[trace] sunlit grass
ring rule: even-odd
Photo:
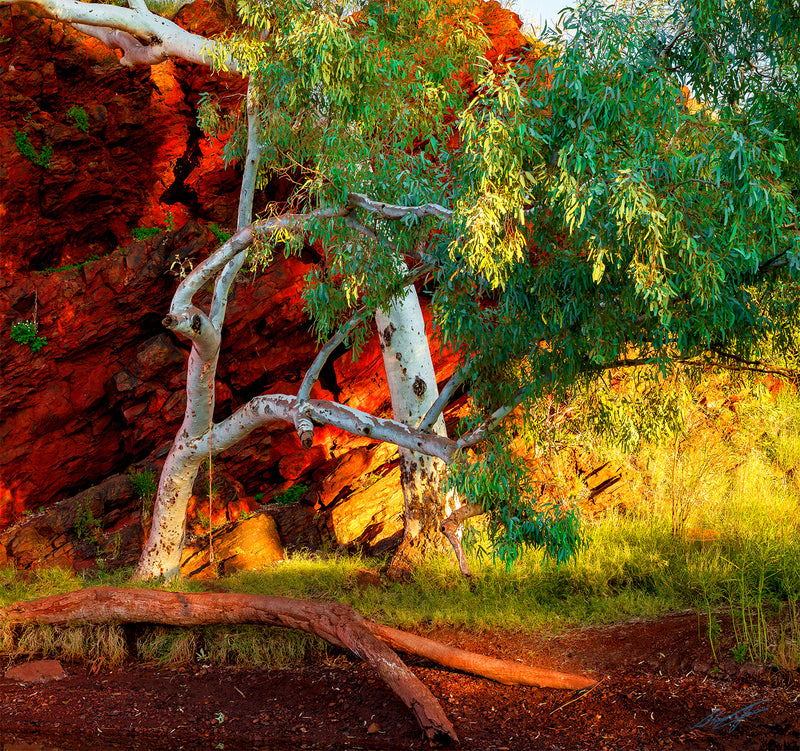
[[[704,432],[684,435],[677,455],[673,446],[646,447],[633,466],[641,469],[635,484],[643,489],[639,503],[627,506],[623,513],[611,508],[584,521],[587,546],[572,562],[557,567],[546,562],[539,551],[526,551],[512,569],[473,549],[469,555],[474,578],[463,579],[448,557],[428,562],[407,582],[363,587],[357,582],[359,568],[380,569],[386,561],[336,553],[295,555],[282,564],[217,580],[216,587],[227,591],[345,602],[369,619],[404,628],[462,627],[470,630],[501,629],[524,632],[553,632],[570,627],[604,624],[686,610],[730,614],[743,655],[790,667],[798,663],[800,636],[797,619],[800,596],[800,484],[800,407],[800,399],[788,392],[775,399],[763,396],[741,403],[737,429],[712,445]],[[278,629],[249,626],[194,629],[149,628],[136,634],[136,655],[161,666],[194,662],[284,666],[327,653],[317,638]],[[0,627],[0,651],[17,656],[39,653],[117,665],[126,648],[118,627],[16,628]],[[175,591],[204,591],[200,582],[174,582],[169,585],[131,583],[129,570],[84,577],[55,569],[42,569],[23,578],[12,569],[0,569],[0,605],[97,585],[162,587]]]
[[[12,567],[0,567],[0,607],[22,600],[29,600],[46,596],[63,594],[91,586],[167,589],[171,591],[194,592],[206,591],[204,585],[200,582],[189,580],[174,581],[169,583],[131,581],[132,568],[122,568],[112,571],[100,571],[87,575],[78,574],[70,570],[48,567],[25,572],[21,575]]]

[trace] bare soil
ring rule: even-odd
[[[733,662],[727,643],[716,644],[720,665],[713,662],[704,619],[686,613],[657,620],[578,630],[554,636],[492,632],[479,634],[441,629],[425,634],[446,643],[508,659],[587,674],[601,682],[584,693],[505,686],[445,670],[412,658],[408,662],[441,702],[460,735],[462,749],[503,751],[562,750],[622,751],[628,749],[771,749],[800,749],[800,674]],[[68,678],[44,684],[21,684],[0,678],[0,749],[126,749],[131,750],[230,749],[351,749],[395,751],[428,747],[411,714],[365,665],[343,655],[329,661],[288,670],[254,670],[197,666],[166,671],[132,662],[117,670],[92,672],[86,665],[64,665]]]

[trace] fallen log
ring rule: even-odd
[[[45,623],[50,625],[128,623],[149,623],[184,627],[223,624],[258,624],[299,629],[316,635],[335,646],[348,649],[373,667],[400,699],[410,708],[428,739],[433,742],[447,740],[458,741],[455,730],[436,699],[395,653],[394,648],[421,656],[446,666],[506,683],[573,689],[585,688],[594,685],[595,681],[576,675],[564,674],[491,658],[446,646],[432,640],[368,621],[347,605],[270,596],[229,593],[183,593],[158,590],[97,587],[10,605],[0,610],[0,619],[8,624]]]

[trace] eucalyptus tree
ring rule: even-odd
[[[678,362],[723,356],[746,358],[794,311],[783,291],[796,283],[798,264],[794,179],[785,146],[788,136],[777,122],[740,127],[735,111],[687,109],[675,54],[683,33],[646,6],[627,11],[588,2],[564,18],[565,30],[518,58],[493,67],[480,57],[484,38],[461,0],[419,0],[394,4],[365,0],[347,8],[322,1],[238,2],[240,24],[218,39],[205,41],[150,13],[140,0],[122,8],[60,0],[33,0],[48,13],[123,49],[123,61],[151,63],[173,54],[249,77],[248,111],[229,148],[246,160],[239,231],[180,283],[164,325],[191,341],[186,417],[162,472],[151,533],[137,571],[143,577],[170,575],[179,565],[188,496],[200,462],[272,420],[294,422],[303,446],[311,445],[316,422],[399,445],[406,502],[405,538],[397,559],[399,568],[441,544],[440,526],[459,548],[455,527],[469,515],[486,512],[495,553],[508,562],[531,543],[561,561],[579,548],[576,513],[564,505],[542,506],[529,490],[527,467],[508,447],[518,430],[534,430],[537,397],[586,382],[612,368],[646,364],[666,371]],[[326,259],[307,279],[303,298],[322,346],[296,395],[262,395],[251,400],[222,422],[213,422],[213,384],[228,293],[242,264],[268,262],[278,245],[291,249],[315,239],[323,242]],[[326,358],[344,341],[358,351],[376,316],[395,418],[381,418],[332,402],[308,398]],[[438,341],[460,356],[460,366],[438,394],[415,283],[424,278]],[[248,197],[258,176],[278,172],[299,180],[288,211],[280,206],[251,222]],[[440,416],[456,392],[469,394],[469,410],[453,439],[444,434]],[[207,131],[232,125],[208,100],[199,117]],[[215,284],[211,307],[202,311],[193,298],[207,283]],[[466,96],[465,77],[475,84]]]

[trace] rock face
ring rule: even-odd
[[[212,540],[210,545],[208,538],[201,538],[185,547],[181,568],[182,576],[194,578],[213,578],[221,574],[229,574],[235,571],[245,571],[254,570],[284,559],[284,554],[281,539],[274,519],[266,513],[261,513],[233,524],[225,529],[212,533]]]
[[[0,8],[0,58],[0,237],[0,531],[0,560],[23,568],[43,564],[88,566],[98,559],[118,563],[136,560],[143,532],[142,505],[127,470],[144,467],[156,475],[183,415],[187,345],[160,325],[180,274],[218,245],[218,228],[233,228],[240,177],[235,167],[224,166],[221,142],[209,142],[194,124],[199,93],[210,90],[237,107],[244,90],[242,80],[174,61],[148,69],[125,70],[107,48],[63,25],[34,17],[19,7]],[[349,544],[379,545],[400,530],[402,505],[394,450],[329,429],[318,429],[314,448],[302,450],[291,426],[274,426],[256,434],[215,461],[213,473],[227,488],[205,513],[209,494],[199,486],[190,517],[190,534],[252,513],[290,487],[301,486],[293,504],[268,504],[284,545]],[[238,283],[228,309],[217,387],[217,419],[258,393],[294,393],[316,350],[300,300],[301,280],[321,256],[307,247],[299,257],[278,257],[265,272]],[[391,412],[377,342],[372,341],[355,364],[347,352],[330,363],[312,394],[387,415]],[[500,31],[493,59],[523,44],[517,20],[488,2],[486,12]],[[222,22],[210,5],[198,2],[183,9],[177,20],[202,34],[220,31]],[[14,327],[29,320],[46,343],[40,350],[12,340]],[[286,198],[288,186],[274,183],[258,196],[255,208]],[[453,371],[451,362],[438,362],[442,381]]]

